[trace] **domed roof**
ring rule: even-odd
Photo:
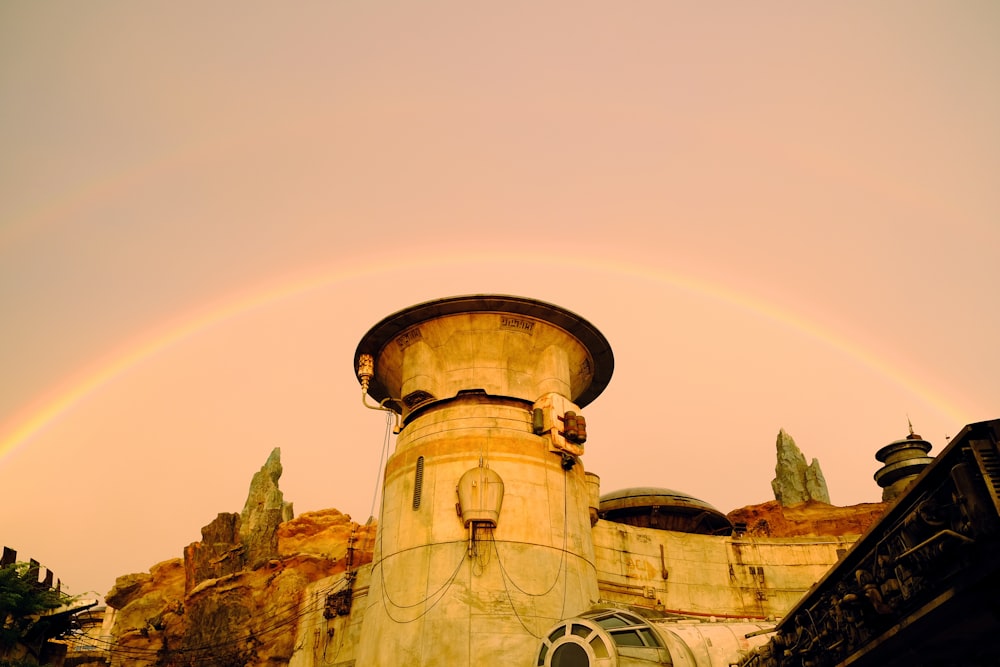
[[[599,515],[602,519],[635,526],[702,534],[731,534],[732,525],[724,514],[710,504],[683,492],[670,489],[653,487],[632,487],[602,495],[600,500]]]

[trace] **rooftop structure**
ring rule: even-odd
[[[911,423],[908,436],[880,448],[874,457],[885,465],[874,474],[875,481],[883,489],[882,500],[888,502],[896,499],[934,459],[926,455],[933,446],[914,431]]]
[[[649,487],[633,487],[600,496],[599,517],[614,522],[641,527],[689,533],[727,535],[732,532],[732,526],[726,515],[708,503],[681,492],[668,489]]]

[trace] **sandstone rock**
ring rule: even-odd
[[[882,516],[888,507],[888,503],[866,503],[845,507],[839,507],[812,500],[790,507],[783,506],[777,501],[743,507],[729,512],[726,517],[735,525],[745,525],[745,535],[767,537],[841,537],[861,535]]]
[[[808,466],[803,454],[790,436],[781,428],[777,437],[776,446],[777,452],[776,477],[771,483],[775,498],[782,506],[789,506],[813,500],[828,504],[830,500],[825,480],[816,458]]]
[[[188,595],[185,601],[185,632],[172,640],[171,645],[177,648],[180,655],[198,656],[200,664],[225,665],[286,665],[293,653],[298,609],[304,591],[309,583],[344,572],[344,564],[305,554],[270,561],[260,568],[244,571],[228,577],[207,581]]]
[[[197,593],[187,598],[185,606],[186,630],[179,639],[179,646],[182,651],[198,653],[205,651],[203,659],[214,664],[241,663],[247,658],[244,654],[251,649],[246,644],[247,632],[255,610],[245,581],[235,581],[240,578],[214,580],[213,584],[199,589]]]
[[[334,509],[303,513],[294,519],[281,524],[277,530],[278,552],[281,556],[304,553],[336,558],[343,556],[350,534],[356,525],[349,516]]]
[[[301,596],[310,584],[372,562],[376,525],[361,526],[336,509],[311,512],[293,520],[290,503],[285,503],[277,483],[281,474],[280,451],[276,448],[253,479],[243,513],[221,513],[201,531],[202,540],[186,546],[183,558],[155,565],[148,574],[121,576],[106,601],[117,610],[112,633],[121,651],[112,655],[111,667],[158,667],[162,665],[216,665],[222,667],[273,667],[287,664],[292,655]]]
[[[293,518],[292,504],[283,501],[283,495],[278,485],[278,481],[283,471],[280,461],[280,448],[274,448],[263,467],[252,478],[247,500],[240,516],[239,529],[240,542],[244,548],[246,562],[252,567],[258,567],[265,562],[277,556],[277,538],[276,531],[279,524]]]
[[[185,580],[183,562],[179,559],[173,559],[153,566],[149,574],[121,576],[112,590],[105,598],[108,605],[118,609],[115,618],[114,633],[119,650],[112,655],[111,667],[144,667],[156,664],[156,653],[165,647],[165,637],[182,630],[184,587]]]
[[[121,609],[139,593],[143,585],[147,584],[153,579],[150,573],[134,573],[125,575],[119,576],[111,590],[106,594],[105,599],[106,603],[110,606],[117,609]]]
[[[241,513],[220,513],[214,521],[202,528],[202,540],[188,545],[184,551],[186,579],[186,590],[190,592],[203,582],[237,573],[248,567],[255,568],[278,556],[277,528],[283,522],[292,518],[292,504],[284,501],[278,482],[282,473],[279,448],[274,448],[263,467],[252,478],[246,502]]]
[[[245,550],[239,537],[240,515],[233,513],[220,513],[214,521],[202,528],[202,540],[188,545],[184,551],[186,587],[188,593],[202,581],[228,575],[242,570],[246,565]]]
[[[294,650],[296,613],[308,584],[344,573],[347,569],[348,544],[352,545],[351,562],[355,568],[371,562],[375,537],[375,526],[360,526],[342,513],[334,509],[308,513],[278,526],[274,533],[282,552],[255,569],[248,568],[188,585],[188,570],[192,560],[208,553],[206,543],[197,542],[185,549],[186,561],[177,559],[154,566],[149,573],[120,577],[108,599],[118,610],[112,632],[120,650],[113,655],[112,667],[156,667],[167,664],[254,667],[287,665]],[[217,547],[229,543],[230,536],[238,537],[239,516],[223,513],[201,531],[204,538]],[[287,620],[276,626],[276,618]]]
[[[233,545],[239,542],[240,515],[233,513],[219,513],[215,520],[201,529],[202,541],[205,545],[226,544]]]

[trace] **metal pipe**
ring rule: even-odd
[[[374,374],[374,361],[372,356],[367,354],[363,354],[359,357],[357,373],[361,382],[362,398],[362,405],[367,408],[377,410],[389,412],[393,414],[395,419],[394,433],[397,434],[401,431],[400,418],[400,414],[391,408],[385,406],[386,401],[394,401],[400,404],[400,399],[396,399],[389,397],[385,398],[377,405],[369,405],[367,400],[370,381]]]
[[[915,552],[922,549],[931,543],[945,536],[951,536],[970,544],[976,541],[949,529],[945,529],[937,533],[926,540],[899,555],[896,559],[896,562]]]

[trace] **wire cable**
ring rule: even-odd
[[[382,477],[382,472],[384,468],[384,464],[387,458],[390,442],[390,435],[392,431],[393,421],[393,417],[392,413],[386,412],[386,429],[383,440],[378,468],[376,474],[373,486],[373,493],[369,517],[374,517],[376,502],[379,496],[380,487],[379,482]]]
[[[533,594],[520,587],[510,576],[503,563],[503,559],[491,530],[491,540],[497,555],[497,560],[508,601],[515,616],[524,630],[533,637],[542,640],[542,636],[537,634],[528,627],[514,603],[508,583],[522,593],[530,597],[542,597],[548,595],[555,587],[559,580],[561,574],[564,581],[560,618],[564,618],[568,585],[568,574],[566,570],[568,555],[568,479],[569,471],[563,471],[563,489],[564,493],[563,516],[563,542],[559,566],[551,585],[543,593]]]
[[[387,600],[391,603],[393,602],[388,598],[384,581],[380,587],[383,600],[383,605],[387,616],[394,622],[398,624],[406,624],[414,622],[418,620],[428,613],[445,597],[448,590],[454,582],[462,568],[465,561],[464,542],[463,543],[463,551],[462,556],[456,568],[442,586],[434,593],[428,596],[421,601],[412,605],[403,606],[393,605],[400,609],[410,608],[424,603],[435,595],[439,596],[434,601],[414,618],[407,620],[402,620],[393,616],[388,605],[384,604]]]

